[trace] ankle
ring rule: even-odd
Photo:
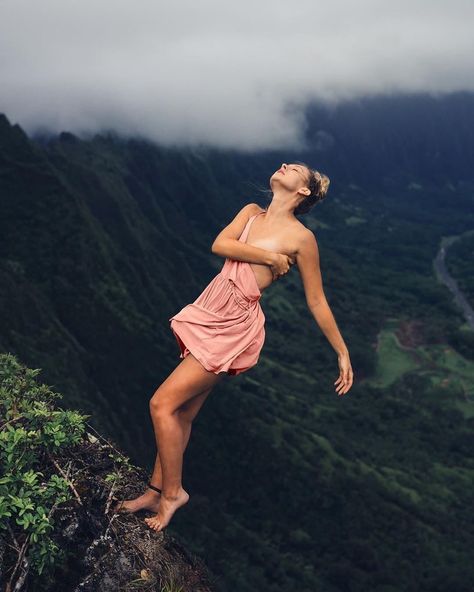
[[[171,501],[173,501],[179,498],[180,496],[184,491],[185,490],[181,487],[177,487],[179,488],[170,488],[162,491],[162,497],[167,499]]]
[[[160,496],[161,494],[161,488],[157,487],[157,486],[150,483],[148,485],[148,490],[147,490],[150,494],[150,492],[156,496]]]

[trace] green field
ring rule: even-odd
[[[474,416],[474,363],[462,356],[448,344],[421,345],[417,347],[408,348],[401,345],[395,333],[398,324],[393,319],[388,321],[378,336],[376,370],[373,378],[365,380],[372,385],[382,388],[389,387],[406,374],[414,373],[425,378],[434,387],[439,387],[441,392],[445,391],[447,397],[451,397],[454,404],[467,417]]]

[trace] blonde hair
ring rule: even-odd
[[[294,211],[295,216],[307,213],[315,204],[325,199],[329,188],[330,180],[328,176],[308,166],[306,163],[299,162],[297,163],[306,167],[309,173],[308,186],[310,190],[310,194],[298,204]]]

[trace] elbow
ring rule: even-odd
[[[222,257],[231,257],[235,251],[233,243],[234,239],[222,238],[218,240],[217,239],[212,243],[211,249],[212,253]]]
[[[307,301],[307,305],[310,311],[316,310],[322,306],[320,305],[327,305],[327,301],[324,295],[320,297],[311,299]]]
[[[218,241],[214,241],[211,247],[211,252],[214,254],[219,255],[221,254],[220,245]]]

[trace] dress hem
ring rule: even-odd
[[[218,369],[209,366],[204,357],[199,353],[196,350],[193,345],[190,349],[187,345],[186,345],[175,329],[171,328],[172,332],[174,335],[178,344],[180,351],[180,358],[183,359],[190,353],[198,360],[206,371],[211,372],[217,375],[224,373],[228,375],[233,376],[237,375],[249,369],[250,368],[238,368]]]

